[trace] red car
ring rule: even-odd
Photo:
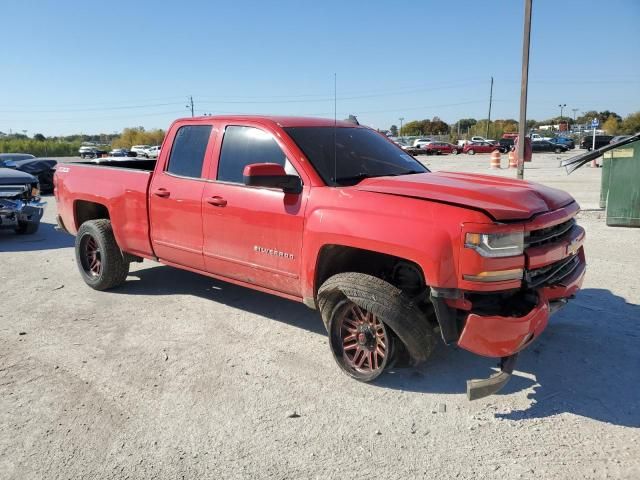
[[[431,143],[423,145],[422,149],[426,150],[427,154],[430,155],[453,154],[457,154],[462,152],[462,148],[452,144],[445,142],[431,142]]]
[[[501,151],[502,147],[498,143],[480,142],[470,142],[465,144],[463,148],[463,152],[472,155],[476,153],[490,153],[494,151]]]
[[[579,206],[568,193],[539,184],[494,176],[454,172],[432,172],[380,133],[362,126],[327,119],[237,115],[180,119],[169,128],[157,160],[117,159],[99,164],[77,162],[58,165],[54,179],[59,227],[75,236],[75,258],[82,279],[96,291],[119,287],[125,293],[130,262],[155,261],[296,301],[318,310],[329,335],[329,346],[340,369],[361,382],[374,380],[399,357],[424,362],[433,351],[437,337],[479,355],[500,359],[501,372],[487,379],[468,381],[467,392],[470,400],[497,392],[510,378],[518,354],[545,330],[550,314],[576,295],[585,275],[584,231],[575,221]],[[211,341],[225,341],[225,331]],[[121,294],[108,301],[127,301]]]

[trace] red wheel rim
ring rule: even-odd
[[[93,236],[89,235],[86,235],[82,240],[82,265],[85,272],[92,276],[99,276],[101,272],[102,266],[101,250],[99,244]]]
[[[340,336],[342,342],[343,358],[350,367],[360,372],[371,373],[384,368],[388,352],[388,340],[385,325],[372,313],[353,304],[344,313],[341,319]]]

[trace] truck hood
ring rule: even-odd
[[[544,212],[555,210],[572,203],[574,199],[566,192],[531,182],[487,175],[452,172],[435,172],[429,173],[365,179],[354,187],[357,190],[417,198],[456,205],[482,211],[495,220],[504,221],[525,220]]]
[[[4,185],[27,184],[36,183],[37,179],[33,176],[27,173],[20,171],[12,169],[6,168],[0,168],[0,185]]]

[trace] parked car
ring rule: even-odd
[[[52,159],[37,158],[30,154],[8,153],[0,154],[0,168],[10,168],[25,172],[34,175],[38,179],[42,193],[51,193],[53,190],[53,174],[57,161]]]
[[[438,155],[445,154],[457,154],[462,152],[462,148],[452,144],[445,142],[432,142],[422,146],[421,149],[426,150],[427,154],[434,154]]]
[[[147,158],[151,158],[153,159],[157,158],[160,152],[161,148],[160,146],[154,146],[147,148],[145,152]]]
[[[34,158],[30,159],[27,159],[15,161],[15,169],[21,171],[31,174],[37,178],[40,186],[40,191],[45,194],[52,193],[54,189],[53,178],[57,162],[55,159],[41,158]]]
[[[545,140],[540,140],[531,142],[532,148],[532,152],[548,152],[563,153],[569,150],[569,147],[565,145],[553,143],[549,141]]]
[[[501,151],[502,147],[497,143],[492,143],[484,141],[471,141],[463,146],[463,152],[470,155],[474,155],[476,153],[489,153],[495,151]]]
[[[0,167],[12,168],[16,167],[14,162],[21,160],[32,159],[36,157],[30,154],[14,153],[0,153]]]
[[[418,147],[418,148],[425,144],[431,143],[433,140],[430,138],[420,138],[413,141],[413,147]]]
[[[147,149],[151,146],[147,145],[133,145],[130,150],[131,152],[135,152],[138,156],[142,157],[146,157],[147,155]]]
[[[111,157],[137,157],[137,152],[134,152],[126,149],[118,148],[110,151],[108,154]]]
[[[43,214],[45,204],[40,201],[37,178],[25,172],[7,168],[0,168],[0,229],[12,229],[19,234],[32,234],[37,231]]]
[[[609,144],[614,137],[609,135],[595,135],[595,149],[598,149],[604,146]],[[580,141],[580,147],[589,151],[591,151],[593,144],[593,135],[587,135],[582,137]]]
[[[90,158],[95,158],[99,157],[108,153],[107,151],[94,146],[81,146],[78,152],[80,157],[83,159]]]
[[[568,147],[570,149],[574,149],[575,147],[575,143],[573,139],[567,137],[559,136],[551,139],[550,142],[555,144],[564,145]]]
[[[610,144],[618,143],[631,137],[633,135],[621,135],[619,136],[615,136],[610,140]]]
[[[334,119],[252,116],[185,118],[170,125],[158,161],[143,161],[146,168],[64,164],[56,170],[58,225],[75,236],[76,260],[80,276],[91,289],[104,290],[124,285],[131,263],[149,259],[301,302],[319,311],[329,335],[329,346],[340,369],[359,381],[373,381],[402,354],[416,362],[425,361],[434,350],[436,337],[482,356],[500,358],[501,372],[485,380],[468,381],[467,393],[470,400],[497,392],[509,380],[519,353],[542,334],[551,313],[575,296],[585,276],[584,231],[574,220],[580,208],[569,194],[550,187],[514,179],[457,172],[432,172],[373,129]],[[127,301],[120,294],[111,301]],[[214,154],[210,142],[220,146]]]
[[[546,137],[536,133],[532,133],[530,136],[532,142],[541,141],[550,141],[552,137]]]

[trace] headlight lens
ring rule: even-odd
[[[481,255],[485,257],[505,257],[521,255],[524,249],[524,233],[521,231],[518,232],[486,234],[474,233],[467,233],[465,240],[465,247],[474,249]]]
[[[38,185],[32,186],[31,192],[31,196],[34,197],[39,197],[40,193],[39,183]]]

